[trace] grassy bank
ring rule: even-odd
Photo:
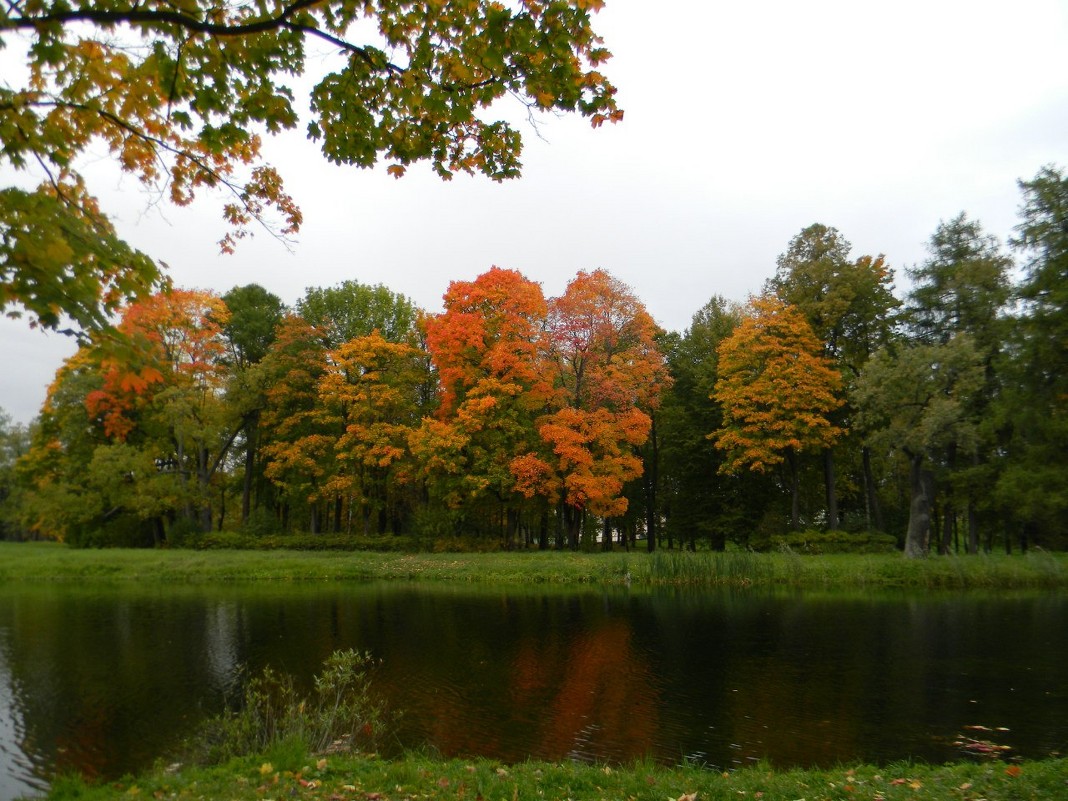
[[[88,785],[80,780],[58,781],[48,797],[54,801],[102,801],[137,798],[172,799],[230,799],[234,801],[286,798],[329,801],[409,801],[416,798],[426,801],[516,801],[530,799],[589,801],[608,799],[649,799],[657,801],[737,801],[750,798],[759,801],[838,801],[864,799],[868,801],[1015,801],[1068,798],[1068,759],[1054,759],[1016,764],[992,762],[932,766],[901,763],[883,767],[867,766],[841,767],[828,770],[778,770],[760,764],[727,773],[693,766],[670,768],[649,764],[618,768],[571,763],[523,763],[509,767],[485,760],[441,760],[415,754],[393,760],[354,756],[307,757],[278,751],[260,757],[242,759],[211,769],[164,768],[140,777],[102,785]]]
[[[897,554],[803,556],[791,553],[710,552],[600,553],[540,552],[465,554],[416,554],[357,552],[138,550],[77,550],[50,543],[0,543],[0,581],[214,581],[428,580],[478,583],[730,586],[785,586],[831,588],[1012,588],[1068,586],[1068,554],[1037,552],[1014,556],[994,555],[933,557],[925,560],[907,560]]]

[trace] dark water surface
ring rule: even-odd
[[[44,788],[53,773],[73,770],[108,778],[140,769],[170,750],[239,689],[244,664],[254,673],[267,664],[308,681],[331,651],[350,647],[370,651],[383,662],[379,685],[404,714],[401,736],[407,744],[427,743],[446,755],[623,761],[647,755],[674,763],[686,757],[725,769],[761,757],[783,766],[913,758],[936,762],[961,756],[953,741],[965,733],[1010,745],[1015,755],[1037,758],[1068,749],[1068,602],[1063,594],[859,595],[761,591],[641,592],[616,591],[552,592],[392,584],[358,584],[117,587],[113,586],[0,586],[0,801]],[[979,735],[965,727],[978,725],[1009,730]]]

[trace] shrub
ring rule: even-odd
[[[201,550],[231,549],[236,550],[270,550],[411,552],[418,551],[418,543],[409,537],[387,535],[367,537],[336,533],[322,534],[296,533],[254,536],[238,532],[211,532],[198,538],[194,546]]]
[[[250,510],[248,517],[241,526],[241,532],[252,537],[259,537],[277,534],[281,531],[282,527],[278,519],[270,510],[261,507]]]
[[[193,747],[193,757],[208,764],[218,764],[232,758],[263,753],[272,750],[290,750],[296,743],[309,753],[356,750],[361,747],[373,746],[387,718],[384,706],[375,696],[371,684],[370,671],[374,664],[370,654],[350,650],[334,652],[324,663],[322,671],[314,680],[313,692],[307,697],[297,690],[292,676],[278,673],[269,668],[247,682],[240,706],[206,721]]]
[[[894,552],[897,548],[896,539],[891,535],[875,532],[848,532],[836,530],[824,531],[807,530],[776,535],[771,538],[771,544],[774,549],[791,551],[809,554],[849,553],[860,554]]]

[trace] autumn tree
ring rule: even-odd
[[[421,350],[410,344],[390,341],[377,332],[350,340],[329,354],[326,370],[319,380],[320,415],[336,420],[342,433],[333,443],[333,452],[339,467],[330,478],[327,488],[337,498],[357,509],[363,535],[370,534],[373,526],[378,534],[399,530],[410,506],[408,498],[416,477],[409,445],[411,434],[419,425],[423,410],[420,405],[420,388],[426,381],[425,357]]]
[[[224,190],[223,217],[233,227],[220,243],[228,251],[258,223],[282,238],[297,233],[303,217],[276,170],[262,159],[262,136],[296,128],[302,119],[291,80],[315,67],[322,71],[309,79],[307,135],[331,162],[368,167],[383,159],[397,177],[411,164],[425,160],[444,179],[458,173],[482,173],[498,181],[520,174],[521,134],[487,111],[500,97],[513,96],[532,110],[581,113],[596,125],[620,119],[614,88],[597,67],[611,56],[591,27],[591,14],[604,4],[599,0],[572,4],[535,2],[412,3],[384,0],[358,4],[272,0],[254,7],[239,3],[98,1],[9,3],[0,12],[0,46],[23,48],[26,76],[0,87],[0,159],[17,169],[35,171],[43,181],[36,190],[0,189],[0,307],[27,310],[36,323],[55,328],[62,310],[84,326],[103,324],[106,314],[157,286],[161,274],[154,261],[123,244],[91,193],[79,166],[91,148],[105,147],[119,167],[174,204],[185,205],[206,190]],[[330,50],[326,58],[315,55],[317,46]]]
[[[831,422],[829,415],[843,403],[837,395],[842,378],[827,357],[800,310],[768,294],[752,300],[738,327],[718,347],[719,373],[711,397],[722,406],[723,422],[719,429],[709,434],[718,449],[725,451],[726,459],[719,469],[722,474],[733,474],[745,469],[761,473],[785,462],[789,470],[788,484],[791,496],[791,527],[800,528],[799,458],[803,453],[829,447],[843,431]]]
[[[17,458],[14,471],[17,508],[11,510],[17,527],[33,536],[54,539],[77,546],[106,545],[140,546],[160,541],[165,535],[164,518],[181,510],[188,495],[176,471],[159,470],[159,442],[136,431],[123,442],[105,435],[103,425],[89,415],[85,399],[102,388],[103,379],[97,354],[87,344],[63,364],[49,388],[46,400],[32,430],[28,448]]]
[[[448,507],[501,513],[498,528],[506,538],[514,532],[517,514],[523,502],[511,464],[513,458],[538,446],[537,418],[553,401],[556,391],[544,363],[544,333],[547,305],[540,286],[515,271],[494,267],[471,281],[452,281],[445,295],[443,312],[426,320],[426,343],[440,383],[440,407],[435,418],[427,419],[413,441],[435,493]]]
[[[521,454],[513,462],[512,469],[520,478],[520,489],[529,496],[540,495],[560,504],[569,545],[576,548],[585,512],[607,519],[627,512],[624,484],[642,475],[643,466],[636,449],[646,441],[651,427],[650,412],[659,407],[661,393],[671,382],[656,338],[658,327],[631,289],[603,269],[590,272],[580,271],[561,296],[552,300],[549,308],[547,354],[557,392],[554,409],[540,419],[537,432],[548,451],[540,449]]]
[[[265,474],[280,491],[279,511],[283,526],[288,527],[298,514],[307,514],[308,528],[313,533],[321,532],[326,480],[334,472],[333,443],[341,433],[336,426],[326,425],[319,414],[319,382],[327,368],[327,352],[321,332],[296,315],[290,314],[278,326],[275,340],[262,363],[266,378],[266,395],[264,408],[261,414],[262,451]]]
[[[91,417],[99,421],[106,436],[115,442],[155,440],[156,458],[172,462],[186,490],[185,516],[206,532],[212,525],[212,482],[241,426],[222,400],[228,369],[225,358],[226,344],[223,331],[230,314],[221,298],[209,292],[173,289],[127,306],[117,327],[122,340],[100,349],[101,388],[86,395],[85,402]]]

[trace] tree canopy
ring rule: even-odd
[[[169,202],[185,206],[207,189],[225,192],[222,216],[231,227],[220,240],[227,252],[257,224],[284,238],[298,232],[303,216],[276,169],[262,159],[262,138],[302,124],[330,162],[369,167],[383,160],[398,178],[411,163],[426,162],[444,179],[459,173],[482,173],[497,181],[520,174],[521,133],[512,125],[494,117],[493,103],[510,95],[532,110],[573,112],[590,118],[594,126],[621,119],[612,84],[597,68],[611,56],[590,22],[604,0],[542,0],[446,2],[269,0],[259,3],[147,0],[45,0],[5,3],[0,9],[0,47],[23,48],[26,67],[24,81],[8,74],[0,87],[0,161],[42,177],[36,191],[8,188],[0,191],[0,307],[12,314],[28,312],[33,323],[55,329],[64,312],[83,328],[102,324],[109,313],[160,285],[160,266],[122,242],[79,171],[87,149],[103,145],[119,166]],[[310,82],[306,109],[297,100],[298,75]]]
[[[938,225],[903,297],[893,295],[893,270],[881,256],[850,257],[848,241],[832,227],[812,224],[791,240],[763,294],[744,306],[714,296],[681,335],[660,330],[635,292],[605,270],[579,271],[558,297],[546,297],[540,284],[515,270],[496,267],[448,286],[440,313],[428,313],[386,287],[348,283],[309,290],[289,308],[262,286],[237,287],[224,295],[173,288],[124,306],[117,333],[96,332],[57,374],[39,418],[26,429],[11,426],[0,411],[0,523],[4,536],[50,536],[78,544],[252,544],[261,548],[279,535],[313,547],[411,547],[592,547],[636,544],[723,547],[879,550],[897,547],[912,556],[1017,546],[1068,547],[1062,520],[1068,505],[1065,327],[1066,181],[1052,166],[1024,184],[1021,221],[1009,252],[963,213]]]

